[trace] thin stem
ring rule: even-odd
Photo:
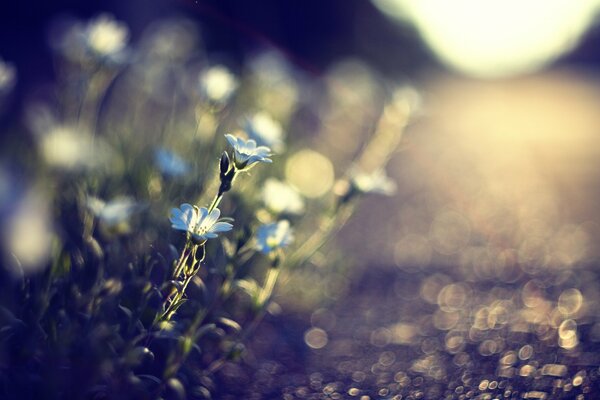
[[[354,206],[349,204],[344,205],[346,206],[340,207],[339,212],[332,216],[330,216],[321,223],[318,230],[313,233],[292,255],[288,263],[290,269],[305,263],[327,243],[346,223],[352,214]]]
[[[223,195],[224,194],[221,193],[217,194],[210,205],[208,209],[208,213],[210,213],[213,209],[217,207],[221,201],[223,197]]]
[[[188,251],[191,241],[188,239],[186,243],[176,264],[173,271],[173,279],[177,279],[181,273],[186,262],[190,255]]]

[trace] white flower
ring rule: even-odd
[[[270,115],[265,112],[258,112],[246,119],[245,129],[249,136],[256,141],[258,145],[268,146],[276,152],[280,152],[284,150],[283,131],[279,122],[273,119]]]
[[[224,67],[219,65],[210,68],[200,74],[199,78],[202,94],[211,101],[218,103],[225,103],[238,86],[238,80],[229,70]]]
[[[59,33],[53,45],[68,58],[75,62],[86,62],[95,59],[101,61],[108,61],[117,62],[122,61],[126,48],[129,35],[128,29],[124,24],[117,21],[110,15],[106,14],[102,14],[87,22],[87,23],[68,21],[65,33]]]
[[[262,193],[263,201],[268,209],[277,214],[287,214],[296,215],[301,214],[304,210],[304,202],[300,194],[290,185],[272,178],[269,178],[266,182]]]
[[[108,227],[114,227],[122,223],[127,222],[131,215],[140,209],[140,205],[130,198],[120,198],[109,201],[108,203],[96,197],[90,196],[87,201],[87,206],[100,221]]]
[[[243,170],[251,167],[255,163],[261,162],[270,163],[273,161],[269,158],[271,150],[265,146],[257,146],[256,141],[251,139],[247,141],[229,134],[224,135],[235,151],[234,160],[235,165],[238,170]]]
[[[124,24],[117,21],[111,16],[107,14],[102,14],[97,17],[88,23],[84,32],[86,44],[89,50],[101,57],[111,56],[123,51],[126,46],[129,35],[128,29]]]
[[[9,272],[30,273],[39,271],[48,265],[48,260],[51,254],[54,232],[50,207],[51,201],[44,192],[36,189],[31,189],[26,193],[20,194],[18,199],[12,204],[10,212],[0,218],[0,246],[18,260],[19,271],[13,270]]]
[[[16,71],[13,65],[9,63],[5,62],[0,58],[0,94],[6,93],[10,91],[14,87],[16,80]]]
[[[267,254],[279,248],[285,247],[292,243],[294,238],[290,226],[289,221],[283,220],[273,223],[262,225],[258,228],[256,236],[256,248],[263,253]]]
[[[155,151],[155,160],[160,170],[163,174],[175,177],[184,175],[189,172],[190,168],[189,164],[183,159],[178,155],[173,152],[163,148],[162,148]]]
[[[363,193],[374,193],[386,195],[393,195],[397,188],[396,183],[389,178],[381,168],[369,174],[362,172],[353,172],[351,175],[351,183],[354,188]]]
[[[48,164],[60,169],[71,170],[79,170],[87,168],[94,168],[106,163],[110,157],[110,149],[102,139],[98,137],[93,137],[89,134],[71,125],[56,124],[49,126],[48,132],[40,132],[40,141],[39,143],[41,151]]]
[[[170,220],[174,229],[185,231],[191,233],[194,239],[201,242],[210,239],[218,237],[218,233],[226,232],[231,230],[233,225],[227,222],[219,221],[220,211],[217,207],[209,213],[206,207],[199,208],[186,203],[177,208],[172,208],[171,213]]]

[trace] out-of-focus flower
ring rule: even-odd
[[[273,223],[262,225],[258,228],[256,236],[256,249],[265,254],[268,254],[277,249],[285,247],[292,243],[294,238],[289,222],[287,219]]]
[[[230,134],[226,134],[225,136],[227,140],[234,149],[234,164],[238,170],[243,170],[248,169],[254,164],[259,162],[272,163],[272,161],[269,157],[271,152],[270,148],[265,146],[257,146],[256,141],[251,139],[247,140],[234,136]]]
[[[304,210],[304,202],[300,194],[293,187],[286,183],[270,177],[265,183],[265,184],[262,194],[263,201],[268,209],[277,214],[285,214],[296,215],[301,214]]]
[[[199,79],[201,92],[209,101],[220,104],[225,103],[237,88],[239,83],[236,77],[225,67],[218,65],[201,72]]]
[[[121,226],[124,228],[131,216],[141,208],[140,204],[129,198],[119,198],[106,202],[96,197],[90,196],[87,202],[87,206],[105,227],[110,228]]]
[[[0,95],[8,93],[14,86],[16,82],[16,70],[12,64],[5,62],[0,57]]]
[[[250,61],[250,69],[252,72],[252,83],[256,88],[254,92],[256,96],[255,101],[258,109],[265,109],[278,120],[286,122],[297,106],[300,93],[300,89],[293,72],[285,57],[280,53],[273,51],[269,51],[258,56]]]
[[[41,132],[40,147],[42,153],[48,164],[58,168],[73,170],[98,166],[109,156],[109,151],[106,144],[98,137],[95,138],[85,132],[81,132],[71,125],[53,125],[48,132]]]
[[[381,168],[370,173],[358,172],[353,172],[350,179],[352,187],[362,193],[374,193],[386,195],[393,195],[397,188],[396,183],[388,177]]]
[[[129,35],[129,31],[125,24],[118,22],[111,16],[107,14],[102,14],[89,22],[85,30],[86,38],[86,43],[89,49],[100,57],[104,57],[114,55],[122,51],[126,46]]]
[[[91,60],[117,62],[123,61],[124,56],[129,37],[129,30],[125,24],[115,20],[114,17],[108,14],[101,14],[84,24],[80,22],[73,23],[55,44],[62,53],[73,61],[82,62]]]
[[[231,230],[233,225],[227,222],[219,221],[220,213],[219,209],[215,208],[210,212],[204,207],[199,208],[186,203],[177,208],[173,208],[171,211],[170,221],[173,229],[189,232],[197,242],[203,242],[209,239],[218,237],[218,233],[226,232]]]
[[[170,18],[154,22],[145,30],[139,46],[142,63],[153,62],[160,60],[171,62],[181,61],[187,58],[194,49],[197,44],[198,33],[194,22],[184,18]]]
[[[176,177],[184,175],[188,173],[190,169],[189,164],[183,159],[179,156],[173,152],[163,148],[162,148],[155,151],[155,160],[158,167],[162,173],[169,176]]]
[[[46,265],[49,257],[53,235],[52,222],[48,206],[49,202],[43,192],[34,189],[30,191],[21,198],[13,212],[7,215],[7,218],[0,222],[1,233],[3,244],[8,253],[14,256],[25,274],[37,271]]]
[[[256,141],[258,145],[270,147],[274,152],[280,152],[284,150],[283,131],[280,123],[273,119],[270,115],[265,112],[258,112],[251,116],[246,118],[245,128],[250,138]]]

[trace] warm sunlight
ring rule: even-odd
[[[373,0],[376,5],[388,15],[400,20],[409,20],[414,24],[422,37],[441,61],[453,68],[470,75],[481,77],[509,76],[540,69],[574,47],[593,22],[599,4],[598,0],[583,0],[574,2],[569,0],[531,0],[527,1],[513,0],[494,1],[466,0]]]

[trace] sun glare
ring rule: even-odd
[[[483,0],[373,0],[374,4],[387,15],[399,20],[412,22],[429,47],[443,63],[466,74],[481,77],[497,77],[514,75],[538,70],[574,47],[592,24],[600,2],[596,0],[571,1],[567,0]]]

